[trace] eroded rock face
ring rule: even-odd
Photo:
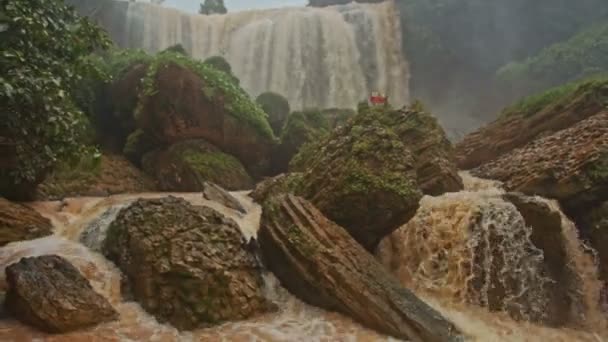
[[[593,208],[591,208],[577,217],[577,223],[582,231],[582,235],[598,253],[600,277],[607,283],[607,292],[608,290],[608,201],[606,201]]]
[[[238,118],[252,113],[232,113],[225,102],[227,94],[221,94],[218,89],[213,89],[194,71],[174,63],[169,62],[160,66],[152,80],[155,88],[155,94],[142,98],[140,104],[141,108],[137,117],[137,125],[156,140],[166,145],[170,145],[176,142],[189,139],[203,139],[218,147],[223,151],[238,158],[255,177],[264,173],[269,166],[269,156],[274,143],[271,129],[266,121],[267,131]]]
[[[245,243],[236,223],[210,208],[192,206],[185,200],[169,197],[164,199],[138,200],[121,212],[109,228],[104,246],[104,254],[116,263],[126,276],[129,287],[135,300],[160,321],[170,323],[179,329],[193,329],[217,324],[227,321],[246,319],[272,309],[262,293],[262,281],[259,264],[254,254],[244,248]]]
[[[603,112],[588,118],[569,128],[560,131],[554,134],[534,141],[472,171],[476,176],[503,181],[505,189],[556,199],[564,206],[568,214],[577,217],[580,210],[584,211],[608,199],[608,112]]]
[[[39,238],[52,234],[52,225],[49,219],[43,217],[34,210],[26,206],[14,203],[0,197],[0,247],[12,242],[28,240]]]
[[[42,200],[51,200],[62,199],[66,197],[93,196],[106,196],[114,194],[136,193],[154,191],[156,188],[154,181],[120,155],[107,155],[102,155],[98,165],[87,168],[81,168],[77,167],[68,169],[59,169],[52,173],[47,178],[37,189],[37,199]]]
[[[143,159],[143,167],[146,173],[154,177],[162,191],[175,191],[190,192],[203,191],[205,182],[213,182],[229,190],[237,190],[252,189],[253,181],[239,160],[232,156],[224,153],[216,147],[203,140],[187,140],[172,145],[168,148],[148,153]]]
[[[327,219],[309,202],[301,198],[290,195],[283,195],[270,198],[264,203],[259,240],[266,264],[289,291],[310,304],[344,313],[363,324],[380,332],[404,339],[415,341],[461,341],[461,337],[455,327],[405,288],[400,286],[397,280],[388,274],[382,266],[342,228]]]
[[[94,291],[87,279],[82,276],[76,268],[63,258],[53,255],[30,258],[24,258],[6,269],[6,275],[9,288],[6,296],[5,307],[12,315],[21,321],[47,332],[56,333],[63,333],[92,326],[117,319],[118,314],[104,297]]]
[[[582,86],[571,96],[551,102],[531,113],[514,109],[508,113],[504,113],[500,118],[477,131],[466,136],[464,140],[456,145],[458,167],[464,169],[472,169],[496,159],[516,149],[521,148],[535,140],[548,136],[570,127],[585,119],[597,114],[605,110],[604,98],[608,92],[607,88],[590,83]]]

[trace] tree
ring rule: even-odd
[[[290,106],[287,99],[277,93],[269,92],[265,92],[257,97],[256,101],[268,115],[270,124],[276,136],[280,136],[286,120],[290,112]]]
[[[108,47],[110,43],[105,33],[86,19],[78,16],[75,11],[60,0],[0,0],[0,87],[0,135],[11,147],[11,163],[0,166],[0,190],[4,195],[18,185],[40,182],[43,175],[55,166],[58,160],[82,155],[87,132],[87,118],[75,103],[73,96],[80,87],[85,76],[97,72],[87,57],[96,49]]]
[[[201,14],[209,15],[212,14],[226,14],[227,10],[224,4],[224,0],[205,0],[203,4],[201,4],[199,12]]]
[[[211,56],[204,61],[204,64],[208,65],[227,74],[237,85],[240,84],[240,80],[233,74],[231,66],[225,58],[221,56]]]

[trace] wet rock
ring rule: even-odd
[[[593,208],[590,208],[579,216],[576,221],[582,231],[582,235],[597,252],[598,253],[600,278],[608,284],[608,201],[606,201]]]
[[[34,210],[26,206],[14,203],[0,197],[0,247],[12,242],[29,240],[47,236],[52,234],[52,225],[49,219],[43,217]]]
[[[289,173],[285,174],[282,174],[265,180],[257,184],[254,190],[249,196],[257,203],[262,204],[270,197],[282,194],[295,193],[301,181],[302,177],[302,173]]]
[[[216,147],[203,140],[187,140],[172,145],[168,148],[149,153],[143,159],[143,167],[146,173],[155,178],[160,189],[164,191],[196,192],[203,191],[205,182],[213,182],[228,190],[237,190],[252,189],[253,181],[239,160],[232,156],[224,153]]]
[[[155,90],[151,95],[140,97],[139,110],[136,116],[137,126],[161,144],[168,145],[187,139],[203,139],[216,146],[226,153],[235,156],[253,176],[260,176],[269,168],[270,153],[275,143],[273,133],[262,109],[255,104],[239,86],[230,82],[229,86],[224,86],[228,81],[223,78],[225,74],[214,69],[205,67],[183,57],[166,55],[158,57],[158,67],[153,74],[150,81]]]
[[[573,126],[546,137],[534,141],[472,171],[476,175],[483,178],[495,179],[504,182],[505,189],[559,200],[569,215],[576,217],[590,208],[608,199],[608,111],[592,116],[580,122]]]
[[[206,181],[203,185],[203,197],[208,200],[217,202],[225,206],[225,207],[233,209],[242,213],[246,213],[245,209],[238,200],[225,190],[219,186],[215,184]]]
[[[264,205],[259,240],[264,259],[268,266],[288,290],[306,302],[326,309],[342,312],[363,324],[380,332],[413,341],[461,341],[462,337],[454,326],[437,312],[420,300],[411,292],[398,284],[397,280],[387,273],[382,266],[343,229],[329,220],[309,202],[301,198],[290,195],[271,197]]]
[[[85,196],[100,197],[117,194],[137,193],[155,191],[156,187],[152,179],[151,179],[122,156],[106,154],[101,156],[99,161],[84,163],[74,166],[65,165],[54,171],[38,188],[36,196],[38,200],[56,200],[68,197],[80,197]]]
[[[87,279],[83,277],[75,267],[59,256],[51,255],[32,258],[24,258],[6,269],[6,275],[9,288],[6,296],[5,307],[13,316],[25,323],[36,327],[44,331],[54,333],[63,333],[92,326],[117,319],[118,314],[104,297],[94,291]]]
[[[138,200],[120,212],[117,218],[110,226],[104,246],[104,254],[123,271],[134,299],[161,322],[167,322],[179,329],[186,330],[210,326],[228,321],[241,320],[269,311],[272,307],[261,293],[263,284],[260,267],[254,254],[245,248],[242,235],[236,223],[213,209],[193,206],[184,200],[170,197],[162,199]]]
[[[534,141],[554,134],[562,130],[567,129],[588,118],[605,110],[605,97],[608,92],[605,82],[590,81],[582,84],[571,94],[556,99],[550,94],[537,95],[535,99],[524,99],[522,103],[530,103],[526,106],[519,105],[506,109],[497,120],[466,136],[464,140],[456,145],[458,167],[465,169],[472,169],[492,161],[516,149],[521,148]],[[548,99],[552,99],[540,104],[539,99]]]

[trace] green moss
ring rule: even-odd
[[[603,151],[599,158],[588,168],[587,173],[594,184],[603,183],[608,183],[608,151]]]
[[[514,105],[503,110],[501,117],[506,118],[516,116],[530,117],[549,106],[562,106],[572,101],[576,98],[583,95],[591,95],[605,93],[608,91],[608,76],[596,76],[584,80],[572,82],[553,88],[541,93],[524,98]],[[608,99],[600,98],[599,100],[608,105]]]
[[[265,92],[257,97],[256,101],[268,115],[270,123],[275,134],[280,135],[285,124],[286,120],[289,115],[290,111],[290,107],[287,99],[279,94],[271,92]]]
[[[247,93],[224,72],[219,70],[212,66],[176,53],[168,51],[159,54],[153,58],[144,81],[143,93],[142,96],[153,96],[158,92],[155,88],[155,77],[159,69],[167,66],[171,64],[175,64],[194,72],[205,82],[205,88],[200,90],[206,95],[210,95],[212,99],[220,95],[223,97],[224,107],[228,114],[250,126],[263,136],[270,139],[274,139],[274,134],[268,122],[266,113],[254,102],[250,98]],[[142,102],[141,100],[136,111],[136,115],[142,111]]]
[[[193,149],[186,148],[185,150],[181,152],[181,158],[202,176],[211,180],[221,177],[227,172],[235,173],[236,172],[243,174],[244,178],[248,176],[241,163],[233,156],[219,152],[203,152]]]

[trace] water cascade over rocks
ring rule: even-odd
[[[465,176],[464,181],[468,191],[423,199],[418,215],[409,225],[412,230],[408,235],[397,230],[399,239],[391,238],[391,243],[409,247],[407,239],[418,239],[425,229],[416,226],[417,222],[427,222],[429,235],[410,251],[403,248],[393,250],[382,243],[380,254],[393,253],[391,260],[400,279],[421,298],[452,322],[472,341],[582,341],[597,342],[606,340],[605,319],[598,311],[596,269],[592,259],[583,251],[572,225],[562,224],[562,232],[569,265],[576,285],[571,300],[579,304],[574,310],[585,315],[585,330],[575,319],[559,328],[552,328],[525,320],[511,318],[506,313],[489,311],[486,306],[489,291],[483,277],[477,292],[468,291],[467,279],[476,275],[470,272],[470,251],[478,250],[484,253],[491,250],[480,241],[495,242],[488,234],[511,239],[504,247],[494,246],[492,251],[498,251],[511,258],[504,264],[513,272],[510,277],[517,280],[503,303],[505,308],[529,303],[522,312],[533,318],[546,303],[539,295],[551,282],[536,271],[542,266],[543,252],[530,244],[531,237],[514,205],[501,201],[503,193],[492,183]],[[104,239],[105,231],[114,219],[117,211],[138,198],[162,198],[170,194],[151,194],[119,195],[105,198],[82,198],[53,202],[34,203],[30,205],[55,224],[54,236],[10,244],[0,249],[0,291],[6,291],[4,269],[24,257],[54,254],[67,258],[90,282],[94,290],[104,296],[120,314],[119,321],[102,324],[91,329],[51,336],[12,320],[0,320],[0,341],[51,340],[55,341],[100,340],[141,341],[145,340],[174,341],[397,341],[365,328],[343,316],[306,305],[287,292],[270,273],[265,276],[265,296],[278,305],[279,311],[244,321],[224,324],[213,328],[181,332],[168,325],[160,324],[135,303],[125,301],[121,292],[121,273],[113,264],[96,252],[86,247],[83,243],[94,248]],[[200,194],[172,194],[196,205],[207,205],[233,219],[239,226],[245,238],[256,236],[259,227],[261,210],[244,192],[232,193],[244,208],[245,214],[206,199]],[[488,214],[475,226],[481,228],[467,240],[458,220],[464,221],[471,205]],[[450,242],[452,246],[452,259],[434,259],[430,252]],[[452,211],[435,211],[436,221],[427,217],[432,211],[443,207]],[[471,200],[476,197],[493,198],[485,204]],[[450,231],[446,230],[440,216],[455,227]],[[550,208],[561,215],[557,206]],[[467,294],[478,294],[472,300]],[[509,274],[499,273],[501,279]]]
[[[91,16],[108,30],[113,39],[122,47],[141,48],[151,52],[157,52],[179,43],[195,58],[202,59],[216,55],[224,56],[248,93],[254,97],[266,91],[272,91],[286,96],[292,109],[317,108],[353,108],[372,91],[386,92],[393,104],[399,106],[409,101],[409,69],[402,52],[400,24],[397,11],[391,1],[378,4],[351,4],[321,8],[295,8],[249,11],[207,16],[184,13],[176,10],[146,3],[105,0],[69,0],[83,13]]]

